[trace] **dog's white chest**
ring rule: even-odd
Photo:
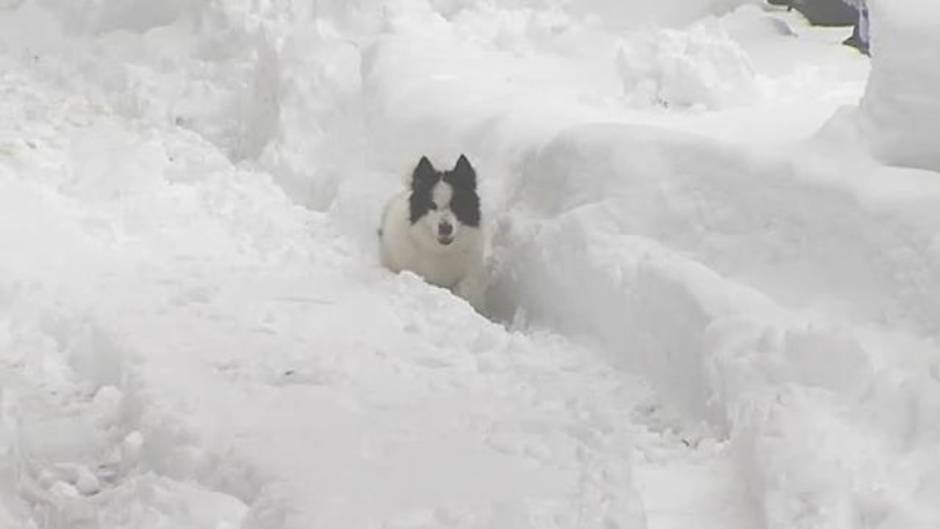
[[[420,235],[416,236],[416,231],[409,219],[407,199],[405,194],[392,199],[383,216],[380,245],[381,259],[384,266],[396,272],[407,270],[419,275],[430,283],[443,287],[452,289],[468,276],[482,268],[482,245],[481,236],[477,228],[462,227],[457,239],[451,247],[445,248],[436,247],[432,239],[422,240]]]

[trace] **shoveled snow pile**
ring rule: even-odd
[[[768,527],[929,527],[940,522],[940,513],[927,498],[940,494],[936,416],[940,411],[940,357],[936,343],[940,271],[934,227],[940,216],[926,207],[910,209],[920,198],[886,199],[890,186],[862,199],[854,186],[823,184],[808,166],[796,165],[797,177],[779,160],[750,157],[699,138],[628,126],[607,125],[568,130],[542,149],[522,173],[517,214],[505,218],[501,278],[496,290],[507,307],[524,307],[528,318],[571,333],[595,335],[617,359],[645,373],[660,394],[669,394],[690,421],[704,423],[713,434],[728,439]],[[918,181],[936,209],[940,182]]]
[[[556,16],[560,13],[580,19],[598,29],[606,28],[618,31],[637,28],[653,24],[671,27],[684,25],[708,15],[725,13],[735,7],[749,2],[745,0],[660,0],[656,2],[641,0],[582,0],[575,2],[552,0],[504,0],[497,3],[486,0],[430,0],[427,4],[447,19],[466,12],[485,11],[495,14],[498,19],[508,14],[512,17],[524,12],[539,18],[545,15]],[[410,9],[420,6],[426,2],[405,2],[397,1],[385,3],[392,6],[405,6]]]
[[[884,166],[860,150],[837,150],[857,122],[897,124],[902,113],[932,108],[927,71],[914,72],[901,47],[927,34],[899,32],[879,64],[878,24],[899,29],[917,14],[913,0],[873,6],[875,68],[859,114],[836,109],[856,106],[866,89],[867,59],[840,44],[846,31],[805,27],[799,16],[755,3],[725,14],[736,2],[393,1],[389,2],[28,0],[0,3],[0,384],[0,527],[92,529],[223,528],[263,529],[364,528],[875,529],[926,528],[940,526],[940,244],[940,182],[935,171]],[[488,318],[412,274],[393,275],[377,267],[374,236],[379,209],[420,154],[446,164],[465,152],[478,169],[492,249]],[[914,142],[904,164],[928,167],[933,148]]]
[[[877,156],[887,163],[940,171],[940,150],[936,139],[940,136],[940,101],[937,97],[937,91],[940,86],[940,70],[936,67],[940,45],[940,4],[931,0],[873,0],[870,5],[872,42],[872,74],[861,105],[863,130]]]
[[[655,104],[666,106],[718,108],[745,103],[752,99],[756,88],[755,74],[749,58],[738,43],[731,39],[722,26],[713,23],[697,23],[687,31],[667,29],[649,30],[635,33],[621,47],[618,62],[626,96],[644,106]]]

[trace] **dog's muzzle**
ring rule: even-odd
[[[452,224],[446,221],[442,221],[438,226],[438,242],[443,245],[448,245],[453,242],[454,236],[454,228]]]

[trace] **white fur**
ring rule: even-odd
[[[453,191],[447,183],[439,182],[432,192],[432,199],[437,206],[412,225],[410,221],[409,190],[405,190],[391,199],[383,212],[380,234],[380,254],[382,265],[396,273],[405,270],[416,273],[432,284],[447,288],[467,301],[478,311],[483,310],[484,272],[484,243],[482,231],[477,227],[462,225],[450,209],[449,202]],[[443,220],[453,225],[453,241],[445,246],[439,240],[438,227]]]

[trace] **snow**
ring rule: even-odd
[[[656,103],[667,106],[718,108],[748,101],[756,89],[755,75],[746,52],[719,25],[698,23],[686,31],[663,29],[638,33],[625,43],[617,57],[625,93],[631,98],[639,99],[640,104],[647,107]]]
[[[873,55],[871,79],[861,104],[861,127],[874,153],[886,163],[940,171],[940,158],[935,141],[940,114],[940,104],[935,97],[935,88],[940,82],[940,73],[929,65],[935,64],[938,39],[936,29],[940,23],[940,7],[935,2],[904,0],[898,2],[876,1],[870,6]]]
[[[703,0],[698,2],[400,1],[387,2],[199,1],[179,2],[25,0],[0,3],[0,474],[0,527],[66,528],[567,527],[642,528],[925,528],[940,525],[940,344],[940,187],[930,126],[940,82],[915,51],[930,49],[937,13],[924,1],[872,2],[873,62],[840,44],[848,29],[807,27],[799,16],[755,3]],[[392,274],[379,268],[374,232],[382,206],[420,155],[451,160],[464,152],[477,167],[492,242],[487,317],[410,273]]]

